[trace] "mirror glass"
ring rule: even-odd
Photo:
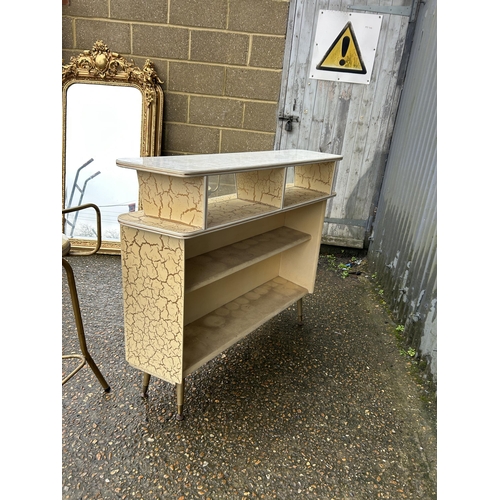
[[[102,40],[97,40],[91,49],[71,58],[70,63],[62,67],[62,208],[70,208],[89,203],[97,204],[101,213],[102,244],[100,253],[120,253],[120,227],[117,219],[119,214],[140,209],[137,173],[133,170],[120,168],[116,164],[116,158],[155,156],[161,155],[161,140],[163,108],[163,92],[160,80],[152,62],[147,58],[142,69],[116,52],[112,52]],[[95,212],[91,209],[68,213],[63,218],[63,232],[70,238],[72,249],[83,249],[95,246],[97,224]]]
[[[122,157],[141,157],[141,128],[142,94],[139,89],[132,87],[78,83],[70,86],[67,91],[66,112],[66,158],[65,203],[66,208],[87,203],[94,203],[100,208],[103,240],[112,241],[119,241],[119,225],[116,217],[124,212],[136,210],[138,202],[138,184],[136,171],[116,167],[116,159]],[[96,239],[96,225],[93,209],[67,214],[64,233],[71,238]]]

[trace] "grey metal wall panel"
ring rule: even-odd
[[[409,342],[428,363],[430,373],[437,381],[437,0],[428,0],[420,6],[401,102],[397,116],[384,179],[368,255],[370,265],[384,291],[384,296],[399,322],[405,326],[405,334]]]

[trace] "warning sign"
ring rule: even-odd
[[[319,11],[317,27],[309,78],[336,81],[369,84],[375,58],[382,20],[382,15],[365,14],[331,11]]]
[[[325,55],[322,61],[315,67],[320,70],[346,72],[366,74],[366,68],[362,60],[359,48],[351,23],[349,21],[344,29],[333,43]]]

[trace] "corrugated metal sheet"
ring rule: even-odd
[[[410,345],[418,349],[420,354],[428,363],[430,373],[437,381],[437,138],[437,0],[428,0],[420,6],[406,78],[396,122],[368,255],[371,268],[384,291],[384,297],[399,322],[405,326],[405,334]]]

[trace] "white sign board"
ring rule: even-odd
[[[369,84],[372,72],[383,16],[371,14],[321,10],[318,15],[318,20],[309,77],[315,79],[364,84]]]

